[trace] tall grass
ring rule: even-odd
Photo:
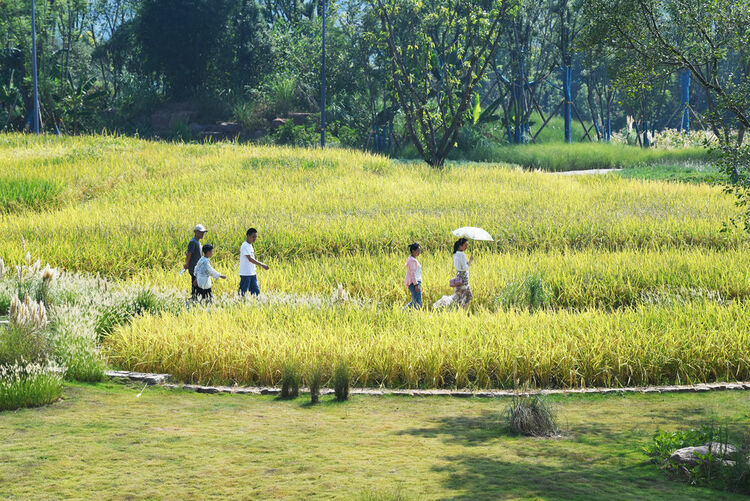
[[[605,252],[599,250],[535,252],[531,253],[503,252],[497,253],[484,249],[486,244],[472,245],[475,250],[475,262],[471,271],[471,284],[474,295],[473,305],[489,309],[501,309],[507,306],[520,306],[521,286],[530,276],[538,276],[543,283],[542,292],[546,297],[545,303],[556,309],[580,309],[593,308],[614,309],[646,303],[651,304],[682,300],[701,295],[719,300],[750,299],[750,256],[745,249],[725,251],[668,248],[664,250]],[[406,252],[378,255],[326,256],[312,259],[303,257],[288,260],[272,259],[270,271],[260,270],[259,278],[263,291],[275,291],[328,297],[339,284],[355,299],[389,306],[406,304],[408,294],[403,286],[403,270]],[[423,292],[426,305],[451,292],[447,282],[454,274],[450,251],[444,248],[424,250],[420,258],[423,268]],[[188,282],[173,269],[140,271],[127,281],[136,287],[149,283],[186,290]],[[238,287],[238,258],[218,254],[214,266],[228,274],[229,279],[215,284],[216,293],[234,293]],[[259,254],[266,247],[260,240],[256,247]]]
[[[493,250],[603,249],[607,250],[679,248],[687,245],[718,249],[736,248],[749,240],[746,236],[721,233],[722,223],[737,210],[719,188],[661,183],[643,183],[613,178],[568,178],[485,165],[469,165],[439,172],[419,164],[404,164],[361,153],[231,145],[171,145],[116,138],[43,139],[33,149],[23,140],[10,136],[0,161],[0,176],[24,166],[36,175],[63,180],[72,191],[66,196],[70,201],[54,212],[0,215],[5,234],[3,258],[18,262],[25,254],[22,239],[44,259],[66,269],[101,273],[111,277],[127,277],[143,269],[179,267],[193,225],[200,221],[209,227],[208,240],[216,246],[216,256],[237,251],[248,226],[260,228],[258,247],[266,258],[283,259],[326,256],[375,255],[402,249],[416,239],[428,250],[448,247],[453,229],[470,224],[484,227],[499,239]]]
[[[4,178],[0,177],[0,213],[14,212],[23,209],[40,209],[49,208],[56,205],[58,196],[62,190],[62,184],[53,180],[17,178]]]
[[[494,149],[492,161],[517,164],[530,169],[537,169],[549,171],[562,171],[623,168],[646,164],[671,163],[694,161],[708,161],[710,157],[708,151],[702,148],[686,148],[666,150],[641,148],[633,146],[598,143],[584,143],[564,144],[555,143],[547,144],[508,146]]]
[[[243,307],[217,311],[192,311],[179,316],[143,317],[117,330],[105,341],[105,350],[115,365],[132,370],[170,373],[182,380],[197,383],[277,384],[283,367],[291,361],[321,364],[325,381],[331,378],[336,360],[347,360],[354,385],[398,387],[512,387],[519,385],[568,388],[740,380],[750,377],[750,304],[732,303],[725,306],[703,301],[678,305],[642,307],[609,313],[592,310],[578,313],[566,312],[444,313],[404,312],[399,308],[387,309],[346,307],[308,308],[287,306]]]
[[[8,366],[0,366],[0,411],[16,409],[26,407],[36,407],[51,403],[59,399],[62,394],[62,375],[65,371],[54,365],[28,364],[18,363]]]

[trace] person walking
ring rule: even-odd
[[[405,308],[422,309],[422,269],[421,265],[417,259],[421,252],[421,246],[417,243],[413,243],[409,245],[410,255],[407,260],[406,265],[406,270],[405,285],[411,294],[412,301]]]
[[[212,257],[214,248],[211,244],[207,244],[202,247],[203,256],[199,260],[195,267],[196,282],[197,288],[196,292],[198,299],[208,302],[212,302],[212,278],[226,279],[226,276],[221,274],[212,267],[210,263],[210,258]]]
[[[207,231],[207,229],[201,224],[197,224],[194,228],[194,237],[189,242],[187,247],[186,258],[183,269],[189,272],[191,284],[191,299],[195,300],[197,296],[197,284],[194,270],[198,262],[202,256],[202,252],[200,240],[203,238]]]
[[[239,269],[240,281],[238,294],[244,297],[248,291],[253,295],[258,296],[260,292],[257,276],[257,265],[268,271],[269,266],[255,259],[255,253],[253,245],[257,238],[257,229],[251,228],[246,231],[246,241],[241,245],[240,252],[240,262]]]
[[[460,238],[454,243],[453,250],[453,261],[457,274],[454,280],[455,288],[455,292],[453,298],[453,302],[461,307],[466,308],[473,297],[469,284],[469,268],[473,261],[473,255],[467,259],[465,252],[468,247],[468,240],[465,238]]]

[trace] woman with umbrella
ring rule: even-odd
[[[455,289],[455,293],[451,296],[444,296],[433,305],[433,308],[440,308],[455,304],[465,308],[472,299],[473,295],[469,285],[469,268],[473,261],[473,255],[467,259],[465,252],[468,247],[468,239],[472,240],[493,241],[491,235],[483,229],[474,227],[465,227],[457,229],[452,233],[460,238],[453,244],[453,261],[456,272],[456,277],[450,280],[450,286]]]
[[[452,285],[455,285],[455,293],[453,298],[453,302],[461,307],[466,308],[473,297],[469,284],[469,268],[473,261],[473,255],[467,259],[465,252],[468,246],[468,238],[460,238],[453,244],[453,262],[457,273],[456,278],[452,281]]]

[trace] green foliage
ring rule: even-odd
[[[504,309],[527,309],[531,311],[550,306],[550,292],[549,287],[544,281],[541,275],[537,273],[526,277],[521,280],[509,282],[496,300]]]
[[[142,64],[145,69],[158,75],[164,75],[166,83],[171,94],[179,98],[188,96],[206,82],[210,73],[211,63],[218,55],[219,41],[223,36],[229,13],[227,0],[193,0],[186,2],[179,0],[146,0],[140,3],[135,25],[135,35],[141,47]]]
[[[708,442],[712,441],[715,430],[713,426],[705,425],[700,428],[670,432],[659,430],[654,434],[652,443],[644,447],[644,451],[654,462],[659,463],[667,462],[674,451],[678,449],[693,446],[701,446]]]
[[[456,143],[461,126],[467,121],[472,122],[472,113],[481,114],[473,106],[476,89],[483,79],[489,63],[495,56],[503,32],[507,25],[513,3],[499,0],[484,3],[474,0],[461,0],[457,3],[434,0],[424,2],[415,0],[370,0],[370,4],[380,21],[380,27],[367,35],[387,57],[392,85],[405,118],[408,136],[424,160],[432,166],[440,168]],[[448,15],[460,11],[460,16]]]
[[[337,137],[340,141],[341,145],[350,148],[357,148],[362,146],[362,142],[360,133],[354,129],[345,125],[338,128]]]
[[[309,147],[314,146],[319,143],[319,134],[314,127],[305,125],[295,125],[294,121],[289,118],[275,133],[272,138],[276,144],[303,147]]]
[[[672,477],[696,486],[704,486],[744,494],[750,494],[750,436],[746,435],[736,453],[724,455],[721,444],[732,445],[730,439],[731,435],[727,426],[720,426],[710,423],[699,428],[670,432],[660,430],[655,433],[651,442],[642,449],[649,457]],[[712,444],[708,454],[696,454],[697,465],[693,466],[680,465],[671,460],[671,456],[676,450],[687,447],[703,446],[710,443]]]
[[[561,432],[557,424],[556,412],[543,396],[537,395],[523,395],[521,396],[514,396],[512,401],[505,412],[505,417],[507,425],[512,433],[536,437],[549,437],[557,435]]]
[[[341,361],[335,366],[332,378],[336,400],[340,402],[348,400],[349,396],[350,383],[351,377],[348,363]]]

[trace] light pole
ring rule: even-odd
[[[321,138],[320,140],[321,148],[325,148],[326,124],[325,112],[326,98],[325,94],[326,86],[325,64],[326,46],[326,0],[322,0],[322,46],[321,69]]]
[[[32,52],[33,89],[33,118],[32,125],[34,133],[38,135],[40,126],[39,121],[39,110],[38,87],[37,51],[35,33],[35,0],[31,0],[31,6]]]

